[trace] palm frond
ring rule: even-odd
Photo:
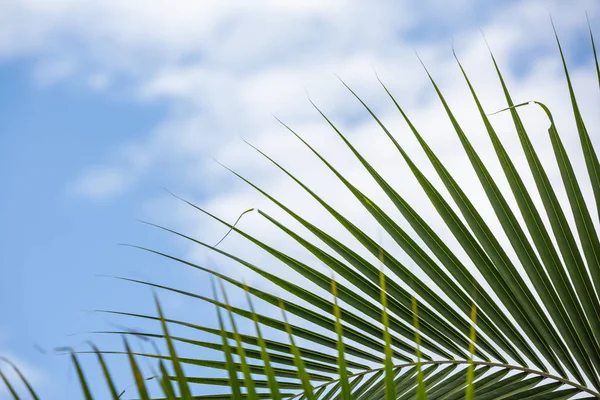
[[[197,326],[185,321],[168,321],[222,337],[223,345],[177,337],[171,339],[225,352],[227,364],[186,358],[180,362],[230,370],[230,379],[187,377],[190,383],[230,386],[234,397],[242,398],[240,387],[247,388],[248,399],[264,394],[280,399],[279,389],[296,389],[293,398],[426,399],[568,398],[580,393],[597,396],[600,385],[600,303],[598,299],[598,236],[575,172],[556,129],[550,110],[538,101],[551,123],[548,132],[569,203],[562,205],[519,116],[508,89],[496,60],[490,52],[516,131],[535,182],[535,188],[527,187],[509,152],[505,148],[456,54],[456,62],[465,80],[511,191],[505,193],[471,142],[430,72],[425,70],[484,193],[509,244],[503,246],[491,226],[434,151],[385,84],[379,80],[418,143],[450,197],[443,195],[381,120],[351,87],[342,81],[390,141],[473,266],[465,264],[426,221],[377,170],[312,100],[311,104],[413,229],[419,242],[377,203],[287,124],[279,122],[326,167],[394,243],[383,247],[280,163],[254,145],[248,144],[317,201],[362,248],[355,250],[306,219],[241,174],[229,170],[274,203],[321,242],[311,241],[262,209],[250,209],[310,253],[344,281],[333,281],[313,266],[275,248],[238,226],[239,219],[233,225],[189,200],[181,200],[250,243],[304,277],[309,284],[334,293],[332,302],[304,286],[285,280],[236,255],[169,228],[153,225],[238,263],[282,289],[288,295],[284,299],[197,264],[155,250],[143,249],[206,273],[245,291],[249,302],[253,296],[285,311],[283,321],[230,305],[225,294],[225,302],[151,282],[128,279],[134,282],[210,303],[229,312],[233,332]],[[575,98],[566,63],[557,37],[572,106],[594,196],[598,197],[597,158]],[[262,324],[289,337],[289,344],[264,339],[260,330]],[[241,317],[253,321],[258,337],[239,333],[234,319]],[[400,248],[420,270],[416,272],[393,254]],[[317,345],[297,347],[294,337]],[[568,224],[567,213],[574,213],[575,226]],[[364,253],[381,262],[379,266],[359,254]],[[244,382],[235,383],[238,371],[244,373]],[[287,313],[303,323],[288,323]],[[434,287],[421,279],[422,273],[435,283]],[[123,313],[148,320],[152,316]],[[295,377],[296,383],[283,381],[282,377]],[[228,340],[235,339],[236,347],[229,347]],[[485,282],[474,276],[475,268]],[[541,207],[532,199],[539,195]],[[230,354],[240,356],[237,364]],[[272,362],[288,368],[271,367]],[[516,253],[516,262],[507,254]],[[288,297],[302,300],[308,307]],[[509,204],[515,200],[515,211]]]
[[[522,172],[500,138],[457,55],[453,55],[475,105],[474,116],[482,121],[503,175],[495,178],[486,159],[478,152],[429,70],[422,64],[476,178],[476,183],[495,215],[486,218],[381,79],[376,79],[424,153],[436,176],[428,176],[402,143],[351,86],[341,81],[381,131],[415,180],[460,248],[452,249],[437,230],[392,186],[333,120],[309,98],[316,112],[343,143],[341,151],[348,151],[402,216],[402,221],[385,212],[382,203],[359,188],[355,178],[344,174],[297,131],[279,121],[339,183],[391,240],[384,247],[284,165],[254,145],[248,144],[317,202],[356,243],[352,247],[304,217],[239,172],[228,169],[309,232],[311,240],[265,210],[251,208],[241,215],[266,221],[318,261],[318,266],[281,250],[238,226],[241,216],[233,224],[189,200],[178,198],[199,212],[229,229],[216,246],[164,226],[152,225],[248,269],[283,292],[283,297],[205,266],[157,250],[132,246],[211,276],[214,297],[144,280],[120,278],[130,282],[216,306],[218,328],[165,317],[156,297],[157,316],[118,311],[106,312],[160,323],[160,332],[107,331],[102,333],[123,335],[125,351],[84,351],[96,354],[112,399],[120,399],[103,355],[127,356],[140,399],[152,399],[154,394],[146,385],[147,379],[156,379],[166,399],[334,399],[479,399],[527,399],[600,398],[600,241],[596,228],[600,211],[600,164],[575,96],[559,37],[554,31],[587,174],[575,172],[572,160],[579,155],[567,154],[550,110],[543,102],[515,103],[491,49],[490,54],[513,124],[529,168]],[[549,121],[548,136],[567,201],[561,201],[519,114],[520,108],[530,104],[542,108]],[[217,247],[228,235],[237,235],[283,266],[302,275],[304,282],[292,282],[238,255]],[[137,337],[164,339],[169,354],[132,351],[126,339],[134,333]],[[175,347],[181,344],[197,349],[210,349],[224,356],[222,360],[180,357]],[[160,370],[152,377],[144,379],[136,360],[142,358],[158,364]],[[246,295],[249,310],[230,302],[224,283]],[[74,351],[71,356],[86,400],[93,397]],[[204,340],[169,334],[169,325],[208,337]],[[198,386],[222,387],[228,393],[193,395]],[[201,367],[224,376],[189,376],[188,367]],[[19,398],[12,384],[0,370],[0,376],[14,398]],[[591,28],[590,36],[600,84],[600,73]],[[530,173],[536,186],[526,186],[524,175]],[[254,298],[266,303],[265,309],[254,309]],[[222,302],[218,298],[213,279],[219,279]],[[592,198],[586,199],[583,187],[592,186]],[[221,312],[226,311],[231,330],[226,329]],[[243,333],[244,322],[253,327],[254,334]],[[329,269],[338,281],[322,272],[321,266]],[[509,191],[502,191],[500,180],[508,182]],[[282,318],[272,317],[272,311],[282,312]],[[462,261],[457,252],[466,254],[468,262]],[[587,206],[597,204],[597,212]],[[33,390],[20,374],[33,396]]]

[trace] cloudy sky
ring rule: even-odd
[[[307,94],[331,118],[414,206],[436,223],[435,215],[385,136],[335,76],[341,77],[369,103],[427,172],[431,170],[403,122],[378,83],[374,70],[387,84],[435,150],[475,198],[483,198],[450,125],[414,52],[418,53],[446,95],[457,117],[484,157],[492,152],[451,50],[453,45],[489,113],[505,107],[480,28],[484,33],[517,100],[540,100],[550,105],[570,151],[578,150],[565,82],[549,18],[551,12],[563,44],[582,108],[597,149],[600,99],[584,12],[600,37],[600,4],[596,1],[378,1],[155,1],[5,0],[0,3],[0,172],[2,179],[0,246],[0,352],[22,367],[46,399],[77,398],[79,387],[67,357],[53,354],[54,347],[69,346],[84,350],[87,338],[107,349],[120,349],[119,339],[86,332],[139,326],[139,322],[91,312],[100,309],[153,313],[149,289],[103,276],[141,278],[207,294],[207,276],[116,243],[139,244],[200,262],[210,267],[241,275],[252,284],[263,285],[252,275],[176,237],[139,223],[136,219],[151,220],[215,244],[227,229],[172,198],[163,187],[195,202],[231,222],[244,210],[256,206],[282,215],[265,199],[216,163],[214,159],[243,174],[317,224],[347,240],[337,225],[282,173],[243,142],[242,137],[266,152],[385,244],[386,237],[308,150],[273,118],[273,114],[295,129],[356,183],[394,212],[364,171],[307,100]],[[168,314],[211,325],[213,308],[160,294]],[[547,123],[541,112],[533,107],[521,111],[543,159],[551,160],[546,135]],[[301,253],[257,215],[247,215],[240,226],[278,247]],[[221,246],[291,278],[295,276],[240,239],[231,235]],[[516,149],[517,163],[524,163],[508,118],[500,114],[493,119],[506,146]],[[94,388],[102,385],[90,361],[86,359]],[[492,157],[488,157],[492,171],[499,170]],[[0,387],[0,399],[8,398],[5,389]],[[119,382],[126,386],[130,378],[124,375]],[[480,201],[484,213],[490,210]]]

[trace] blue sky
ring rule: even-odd
[[[96,2],[27,0],[4,2],[0,18],[0,170],[3,186],[0,202],[0,265],[3,273],[0,282],[0,354],[11,358],[28,373],[46,399],[78,398],[78,385],[67,358],[52,354],[54,346],[72,346],[82,350],[84,340],[91,339],[106,349],[119,349],[119,338],[85,334],[89,331],[113,329],[116,324],[143,327],[143,323],[90,312],[100,308],[153,313],[149,289],[97,275],[114,275],[145,279],[207,293],[207,277],[116,243],[139,244],[215,266],[262,286],[254,276],[223,260],[207,260],[206,252],[135,221],[139,218],[167,225],[215,243],[226,230],[171,198],[162,187],[186,196],[231,221],[249,206],[272,206],[213,162],[212,156],[250,177],[298,209],[341,235],[319,208],[239,140],[241,135],[274,155],[368,229],[375,229],[363,212],[336,195],[339,188],[292,138],[270,117],[272,112],[300,130],[320,149],[368,189],[374,189],[349,155],[337,150],[339,143],[305,100],[305,90],[327,111],[400,187],[406,184],[395,172],[395,156],[370,134],[376,129],[335,78],[335,72],[355,87],[394,128],[404,128],[374,79],[373,66],[399,97],[462,179],[471,177],[464,163],[455,160],[458,147],[445,133],[450,131],[412,49],[417,50],[446,93],[467,128],[475,135],[482,127],[468,117],[473,110],[451,53],[452,42],[480,91],[490,113],[503,106],[479,28],[483,29],[519,100],[543,99],[554,109],[559,127],[572,128],[559,62],[547,12],[553,13],[590,126],[598,126],[598,93],[587,34],[585,11],[600,36],[600,8],[595,1],[575,1],[487,2],[462,0],[450,7],[444,2],[386,2],[367,8],[352,2],[258,2],[250,6],[240,2],[171,5],[167,2]],[[212,308],[165,295],[164,304],[169,314],[213,323]],[[249,245],[233,237],[223,245],[269,268],[279,268]],[[257,220],[244,227],[283,248],[296,251],[272,228]],[[534,110],[523,113],[540,139],[544,134],[544,118]],[[101,387],[98,371],[89,367],[93,387]],[[495,120],[501,128],[510,126],[502,116]],[[122,376],[119,383],[126,385],[130,377]],[[424,204],[422,212],[435,218]],[[1,388],[0,399],[9,398]],[[115,363],[116,373],[124,369]]]

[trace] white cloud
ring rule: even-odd
[[[53,60],[41,63],[34,72],[35,80],[38,85],[43,86],[53,85],[61,80],[66,78],[74,72],[76,67],[72,61],[64,59],[60,60]]]
[[[110,79],[107,74],[100,73],[96,73],[98,74],[93,74],[89,79],[89,86],[94,90],[98,91],[102,91],[106,89],[110,83]]]
[[[131,176],[131,171],[125,171],[119,168],[113,167],[94,167],[85,171],[71,186],[71,192],[77,195],[99,200],[108,198],[122,192],[129,184],[133,183]]]
[[[314,109],[304,100],[306,89],[314,100],[397,186],[399,191],[423,208],[429,218],[437,218],[425,198],[419,195],[403,163],[375,124],[333,75],[340,74],[390,126],[425,171],[433,171],[375,78],[372,67],[379,73],[430,143],[462,183],[472,182],[474,175],[423,70],[412,51],[415,46],[471,139],[497,175],[500,171],[479,119],[473,117],[474,105],[450,51],[451,40],[420,40],[416,45],[403,37],[411,30],[427,30],[428,26],[417,26],[433,14],[413,7],[386,5],[381,7],[343,6],[336,2],[298,6],[292,9],[262,3],[253,7],[213,3],[172,7],[160,1],[140,8],[138,3],[104,2],[85,9],[73,4],[45,11],[37,2],[26,3],[32,18],[43,12],[59,22],[46,28],[53,32],[69,31],[90,46],[79,55],[94,59],[97,82],[108,82],[115,73],[126,77],[139,101],[169,100],[173,112],[151,135],[138,142],[123,144],[113,162],[86,170],[72,185],[73,192],[88,198],[107,199],[133,189],[155,170],[174,170],[194,197],[200,192],[204,205],[231,219],[250,206],[268,204],[209,160],[213,156],[265,186],[280,198],[319,220],[326,220],[323,211],[238,139],[243,135],[314,186],[329,200],[373,230],[371,219],[353,200],[347,201],[345,192],[299,143],[269,116],[272,112],[305,136],[341,170],[350,173],[360,187],[364,187],[391,210],[385,198]],[[545,6],[554,13],[559,30],[567,45],[575,30],[585,27],[584,8],[593,16],[599,13],[594,2],[580,1],[577,8],[557,2],[514,3],[485,14],[484,25],[461,20],[460,14],[441,8],[443,2],[425,3],[442,14],[433,16],[450,25],[458,55],[479,92],[486,111],[495,111],[505,106],[487,50],[477,28],[482,28],[502,67],[516,100],[545,99],[555,112],[559,127],[572,127],[559,63]],[[523,114],[545,159],[550,154],[545,131],[546,119],[539,111],[523,108]],[[507,115],[492,118],[509,148],[520,151]],[[467,185],[469,194],[477,199],[486,215],[493,215],[477,185]],[[576,80],[584,88],[595,80],[592,71],[573,69]],[[197,230],[201,237],[214,237],[211,223]],[[535,66],[520,73],[505,66],[516,63]],[[271,232],[270,240],[279,241],[276,233],[262,225],[263,232]],[[532,49],[538,49],[535,58],[522,56]],[[566,145],[577,148],[577,141],[570,137]],[[82,26],[82,22],[93,17],[95,24]],[[592,109],[586,109],[588,118],[597,118]],[[525,167],[524,157],[517,157],[517,165]],[[192,225],[179,221],[182,229]],[[109,50],[111,55],[97,60]]]

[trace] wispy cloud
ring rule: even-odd
[[[247,138],[317,188],[327,200],[372,229],[369,216],[355,203],[338,194],[345,190],[286,130],[271,118],[272,112],[306,137],[338,168],[351,174],[354,182],[365,188],[392,213],[394,209],[315,110],[305,101],[305,92],[361,147],[372,162],[410,199],[432,219],[436,216],[424,197],[415,195],[414,183],[392,147],[359,104],[337,80],[336,73],[349,83],[371,106],[416,155],[417,164],[431,171],[393,106],[375,79],[373,67],[396,95],[425,136],[462,183],[475,178],[414,52],[415,48],[449,100],[455,114],[495,172],[500,172],[479,120],[472,118],[473,103],[450,50],[453,45],[480,94],[483,104],[490,113],[504,107],[487,49],[478,29],[483,30],[503,68],[516,100],[543,99],[553,108],[558,126],[568,128],[572,122],[564,93],[564,83],[547,11],[552,11],[567,46],[585,30],[585,8],[594,17],[600,9],[592,2],[580,1],[577,8],[558,2],[541,1],[475,8],[465,1],[461,9],[473,8],[467,20],[452,9],[437,8],[435,13],[427,7],[443,7],[444,2],[426,2],[422,8],[390,3],[378,8],[329,2],[283,7],[264,2],[258,7],[228,6],[216,1],[198,9],[193,5],[174,9],[158,1],[140,11],[133,2],[126,5],[108,2],[84,12],[75,6],[64,9],[77,13],[55,29],[65,29],[89,43],[89,50],[81,52],[82,57],[93,57],[110,47],[114,51],[94,64],[109,80],[111,75],[127,76],[126,84],[137,101],[166,101],[173,112],[150,135],[138,141],[124,143],[106,163],[83,171],[72,185],[72,192],[91,199],[112,199],[154,176],[154,172],[169,170],[174,172],[162,177],[167,185],[181,187],[216,213],[232,219],[245,208],[266,202],[210,160],[213,156],[267,188],[281,200],[302,210],[311,220],[328,221],[321,208],[291,184],[288,179],[241,142],[240,136]],[[547,149],[544,114],[532,108],[522,110],[540,149]],[[582,89],[594,85],[593,70],[573,65],[575,84]],[[214,225],[191,226],[187,215],[179,226],[197,231],[200,237],[213,236]],[[493,118],[500,131],[510,132],[510,119],[501,115]],[[471,195],[480,199],[484,212],[493,215],[480,190],[474,185]],[[429,21],[444,21],[443,35],[428,37],[437,27],[423,24]],[[260,230],[276,243],[281,240],[278,232],[262,224]],[[510,149],[519,149],[519,143],[508,133],[502,136]],[[81,29],[80,22],[94,14],[98,21],[94,26]],[[583,110],[592,121],[599,118],[592,109]],[[327,227],[343,235],[332,220]],[[129,17],[137,24],[118,24]],[[570,149],[577,149],[576,141],[569,142]],[[583,90],[581,97],[596,96]],[[239,249],[240,240],[230,239]]]
[[[191,5],[175,9],[159,2],[139,13],[134,4],[125,6],[109,2],[86,12],[73,5],[61,6],[48,10],[35,3],[30,4],[32,16],[46,11],[59,20],[51,32],[66,30],[88,42],[91,51],[76,53],[83,57],[97,57],[97,52],[110,47],[114,53],[97,61],[106,71],[89,79],[95,88],[104,86],[112,73],[128,76],[132,92],[144,101],[168,100],[176,112],[151,136],[136,144],[128,144],[140,157],[153,160],[143,169],[148,172],[155,163],[184,159],[182,171],[193,157],[224,154],[238,136],[256,137],[266,130],[274,130],[269,114],[274,113],[291,123],[312,124],[319,119],[310,107],[302,105],[305,89],[330,114],[346,119],[360,116],[359,106],[341,88],[333,73],[339,74],[370,100],[382,104],[386,102],[373,78],[372,65],[402,97],[405,105],[431,97],[426,78],[412,53],[415,47],[441,83],[451,82],[458,77],[450,52],[451,38],[414,42],[403,37],[410,29],[426,32],[430,26],[415,27],[418,21],[424,21],[429,11],[388,4],[377,9],[357,5],[346,7],[334,2],[292,7],[261,3],[261,7],[225,6],[218,2],[203,6],[201,11]],[[459,16],[447,10],[446,20],[455,36],[454,41],[465,64],[476,66],[490,62],[477,29],[483,28],[499,59],[526,64],[533,61],[528,58],[519,61],[511,59],[532,47],[546,49],[541,57],[555,56],[545,5],[550,5],[560,17],[559,25],[568,37],[573,27],[584,27],[583,10],[588,3],[591,12],[596,11],[592,3],[583,2],[579,10],[567,10],[559,3],[532,2],[525,4],[512,4],[488,15],[483,26],[477,21],[460,21]],[[101,174],[98,168],[85,173],[76,181],[77,193],[93,197],[117,195],[137,182],[140,169],[132,165],[124,167],[107,166]],[[83,29],[80,24],[92,15],[99,19],[94,26]],[[417,109],[420,114],[436,108],[434,102]],[[488,86],[496,81],[488,74],[479,82]],[[135,26],[114,22],[130,17],[136,21]],[[561,84],[557,68],[553,82]],[[470,69],[476,80],[481,71]],[[124,155],[123,164],[131,164]],[[149,66],[147,56],[154,60]]]
[[[94,168],[92,167],[81,174],[77,180],[73,182],[70,191],[74,194],[88,198],[100,200],[112,197],[120,193],[127,188],[127,186],[135,183],[132,179],[132,171],[120,169],[116,167],[100,167]]]

